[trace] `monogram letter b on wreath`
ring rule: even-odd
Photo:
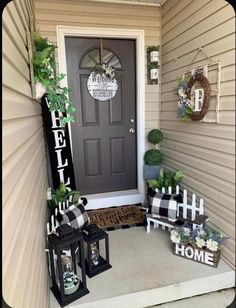
[[[185,121],[193,120],[194,121],[202,120],[208,111],[210,98],[211,93],[210,84],[206,77],[196,68],[192,73],[190,78],[177,78],[177,93],[179,97],[178,104],[178,109],[177,114]]]

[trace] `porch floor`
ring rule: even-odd
[[[172,254],[168,231],[164,231],[160,229],[151,229],[151,233],[147,234],[145,227],[136,227],[138,228],[124,229],[109,232],[110,260],[112,268],[94,277],[87,280],[87,287],[90,293],[66,307],[81,308],[143,308],[148,306],[155,305],[210,292],[233,287],[235,279],[234,271],[221,259],[217,268],[215,268],[179,257]],[[50,308],[56,308],[60,306],[51,292],[50,297]]]

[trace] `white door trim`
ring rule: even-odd
[[[110,28],[73,27],[57,25],[57,43],[59,52],[58,53],[59,72],[66,74],[67,72],[66,62],[65,39],[66,36],[82,37],[94,37],[117,38],[123,39],[127,38],[136,40],[136,62],[137,106],[137,178],[138,186],[137,190],[117,191],[118,192],[105,193],[85,196],[88,198],[88,204],[85,209],[99,208],[129,204],[141,202],[143,204],[145,197],[145,192],[143,176],[143,159],[145,148],[145,74],[144,47],[145,49],[144,40],[144,30]],[[62,82],[62,86],[68,86],[67,77]],[[71,135],[71,128],[69,124],[69,130],[71,146],[72,148]]]

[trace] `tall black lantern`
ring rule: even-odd
[[[56,229],[56,234],[52,234],[48,236],[50,259],[52,281],[52,285],[51,289],[54,295],[62,307],[67,305],[90,292],[88,290],[86,287],[86,277],[85,268],[84,251],[83,236],[82,232],[71,227],[67,225],[62,225]],[[79,267],[78,264],[78,256],[77,249],[79,249]]]
[[[109,245],[108,234],[104,231],[96,226],[95,224],[91,224],[84,229],[84,240],[87,244],[87,257],[85,262],[86,266],[86,273],[89,278],[90,278],[102,272],[111,268],[112,267],[109,263]],[[100,244],[103,239],[105,242],[103,248],[103,249],[102,248]],[[102,250],[103,250],[104,250],[104,254],[102,257]]]

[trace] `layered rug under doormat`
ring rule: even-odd
[[[90,224],[97,224],[101,228],[106,231],[110,231],[118,229],[124,229],[133,227],[144,226],[146,225],[145,210],[141,208],[141,204],[133,204],[135,205],[130,205],[115,207],[105,208],[94,210],[88,210],[87,212],[90,219]]]

